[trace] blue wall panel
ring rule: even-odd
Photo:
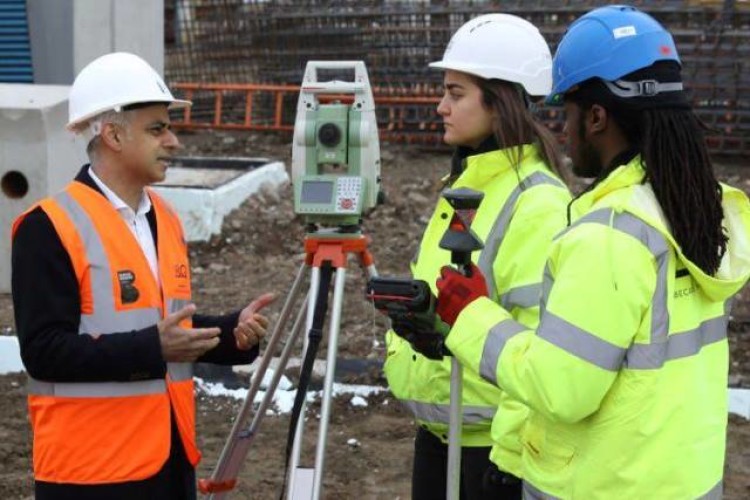
[[[0,0],[0,82],[23,83],[33,83],[33,75],[26,6],[26,0]]]

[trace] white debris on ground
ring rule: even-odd
[[[745,389],[733,388],[729,390],[729,412],[742,416],[746,419],[750,419],[750,389]]]
[[[350,401],[351,405],[355,407],[367,407],[368,403],[366,399],[365,399],[360,396],[354,396]]]
[[[332,393],[333,397],[352,395],[350,405],[357,407],[368,407],[367,397],[388,390],[384,387],[350,384],[334,383]],[[288,378],[282,375],[272,399],[273,410],[266,411],[266,415],[286,414],[291,412],[296,394],[296,389]],[[245,400],[249,390],[244,388],[236,389],[227,389],[223,384],[209,382],[196,377],[194,379],[198,392],[210,396],[225,396],[241,401]],[[261,388],[255,396],[254,403],[260,403],[264,398],[273,376],[273,370],[268,369],[261,384]],[[322,396],[322,391],[309,391],[306,398],[307,403],[311,403]]]
[[[361,444],[358,440],[354,438],[351,438],[347,440],[347,445],[353,448],[357,448],[361,446]]]
[[[13,336],[0,336],[0,374],[3,374],[17,372],[23,372],[24,368],[20,356],[20,350],[17,337]]]

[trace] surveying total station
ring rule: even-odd
[[[373,98],[364,62],[358,61],[309,61],[306,67],[298,101],[294,132],[292,167],[295,213],[303,216],[307,229],[304,243],[305,261],[299,268],[250,385],[248,393],[211,477],[199,480],[200,491],[213,499],[223,499],[236,485],[238,473],[268,408],[302,330],[303,318],[307,334],[303,339],[303,360],[287,438],[285,485],[287,500],[320,500],[326,444],[348,257],[353,253],[370,279],[377,274],[368,246],[370,240],[361,231],[361,214],[377,204],[380,191],[380,152]],[[328,323],[327,356],[314,465],[300,466],[307,387],[318,347],[322,339],[332,281],[333,308]],[[283,345],[274,374],[258,407],[254,408],[254,399],[279,345]],[[282,343],[286,325],[299,296],[307,269],[310,273],[308,295],[300,303],[291,329]],[[319,70],[353,71],[353,81],[319,81]]]
[[[294,187],[294,208],[296,213],[304,216],[307,223],[334,226],[344,229],[358,226],[362,212],[376,206],[380,193],[380,150],[374,102],[365,65],[362,61],[309,61],[306,68],[297,105],[292,156],[292,176]],[[319,81],[319,70],[354,70],[354,81]],[[334,102],[322,103],[323,99]]]

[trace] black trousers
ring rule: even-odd
[[[51,483],[39,481],[35,481],[35,500],[195,500],[197,496],[195,470],[188,461],[173,416],[172,425],[170,455],[161,470],[146,480],[98,485],[84,485],[57,483]]]
[[[522,500],[522,485],[520,480],[510,474],[500,471],[489,461],[490,447],[463,447],[461,454],[460,500]],[[412,480],[412,500],[441,500],[446,498],[448,446],[430,432],[420,427],[416,435]]]

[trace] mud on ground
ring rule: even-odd
[[[236,309],[261,292],[274,291],[283,298],[303,260],[303,227],[293,214],[291,188],[287,186],[278,191],[267,189],[249,200],[225,219],[222,234],[207,242],[190,245],[195,300],[202,312],[219,313]],[[331,499],[408,499],[414,428],[409,416],[387,392],[368,398],[368,407],[353,407],[349,395],[335,399],[329,428],[324,480],[324,497]],[[439,191],[439,178],[447,169],[449,157],[446,153],[425,152],[410,146],[383,145],[383,184],[388,201],[367,218],[364,231],[372,238],[371,248],[380,275],[405,275]],[[29,432],[23,394],[23,375],[0,376],[0,499],[32,498],[32,484]],[[348,269],[338,351],[338,358],[368,360],[377,365],[384,358],[383,334],[385,322],[363,298],[364,276],[353,260]],[[288,416],[267,416],[245,462],[235,498],[278,499],[282,480]],[[202,132],[180,136],[186,146],[186,154],[224,156],[265,156],[292,165],[289,138],[281,136]],[[234,399],[198,395],[197,430],[204,455],[198,477],[207,477],[214,466],[240,405]],[[750,498],[750,422],[737,417],[729,417],[725,495],[728,500]],[[747,322],[750,318],[750,293],[745,288],[738,298],[730,341],[731,356],[730,385],[750,387],[750,335]],[[719,162],[720,177],[750,192],[750,172]],[[308,418],[304,463],[311,463],[320,405],[312,405]],[[12,305],[9,295],[0,295],[0,334],[13,332]],[[345,376],[349,382],[386,385],[380,370],[372,369]],[[268,310],[272,317],[277,316],[282,304],[281,299]],[[350,438],[358,440],[359,447],[346,444]],[[325,342],[318,357],[325,357]]]

